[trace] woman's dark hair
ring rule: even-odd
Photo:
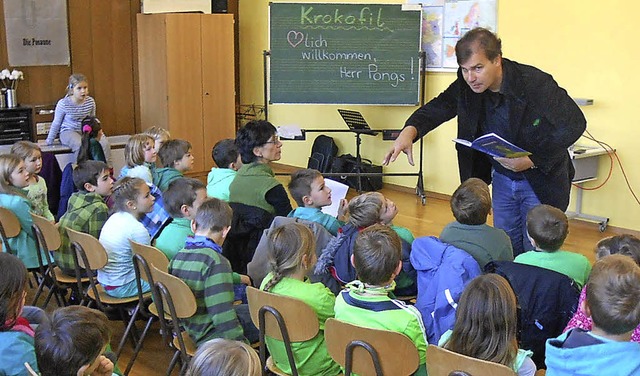
[[[270,122],[263,120],[255,120],[249,122],[238,131],[235,141],[235,143],[241,156],[242,162],[246,164],[256,161],[257,157],[253,152],[253,148],[261,146],[268,142],[270,138],[276,134],[277,130]]]
[[[102,129],[101,124],[98,118],[91,116],[86,116],[81,122],[81,130],[82,134],[81,139],[81,146],[78,152],[77,162],[88,160],[92,160],[95,158],[91,155],[90,148],[90,140],[97,137],[99,133]]]

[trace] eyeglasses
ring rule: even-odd
[[[274,139],[266,142],[263,144],[275,144],[273,145],[281,144],[280,138],[278,136],[274,136]]]

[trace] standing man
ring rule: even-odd
[[[571,182],[575,172],[567,150],[581,135],[586,128],[586,120],[578,106],[550,75],[534,67],[517,63],[502,57],[501,41],[495,34],[484,28],[476,28],[466,33],[457,43],[455,49],[459,67],[456,80],[441,94],[414,112],[406,122],[402,131],[385,157],[383,164],[395,161],[401,151],[407,154],[409,162],[413,166],[412,143],[454,116],[458,116],[458,138],[472,141],[480,136],[493,132],[533,154],[518,158],[494,158],[461,145],[456,144],[461,182],[474,176],[492,184],[494,226],[505,230],[511,239],[515,256],[532,248],[526,234],[526,217],[529,209],[541,203],[548,204],[563,210],[568,207]]]

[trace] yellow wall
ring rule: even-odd
[[[503,39],[503,56],[522,63],[533,65],[552,74],[558,83],[574,97],[593,98],[596,104],[582,108],[588,120],[588,129],[594,137],[607,143],[615,148],[632,187],[640,194],[640,169],[635,165],[640,148],[637,124],[640,120],[640,51],[638,47],[636,14],[640,14],[640,3],[618,0],[596,6],[577,0],[555,1],[551,0],[525,1],[499,1],[498,22],[498,34]],[[263,104],[262,50],[268,49],[268,0],[253,0],[240,3],[240,50],[241,104]],[[610,225],[640,231],[640,206],[630,193],[620,169],[616,162],[610,181],[599,190],[584,192],[583,211],[590,214],[611,217]],[[425,137],[424,167],[425,171],[425,189],[450,195],[459,183],[456,155],[451,140],[455,135],[455,119]],[[296,124],[303,128],[341,128],[345,127],[336,110],[340,106],[324,105],[274,105],[269,107],[269,120],[276,125]],[[400,128],[415,107],[347,106],[351,109],[360,110],[373,128]],[[307,142],[285,142],[281,163],[299,166],[305,166],[315,134],[309,134]],[[362,155],[379,163],[391,143],[363,135]],[[455,77],[453,73],[428,73],[427,78],[427,100],[442,92]],[[354,137],[346,134],[336,138],[341,153],[355,153]],[[403,157],[385,171],[394,172],[415,171]],[[415,186],[415,177],[385,178],[385,181],[410,187]],[[600,176],[607,176],[610,161],[605,157],[600,160]],[[400,3],[396,1],[367,0],[352,3]],[[592,188],[601,181],[586,184]],[[582,138],[581,143],[590,144]]]

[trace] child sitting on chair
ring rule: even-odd
[[[306,276],[313,267],[317,259],[315,251],[315,239],[311,230],[305,225],[298,223],[290,223],[273,229],[268,236],[269,260],[271,271],[264,279],[260,288],[265,291],[297,299],[311,307],[316,314],[320,329],[315,337],[304,342],[292,342],[291,346],[299,375],[308,374],[333,376],[340,373],[340,368],[332,359],[327,350],[324,337],[324,326],[327,319],[334,316],[335,297],[331,291],[320,282],[310,283]],[[283,341],[265,336],[267,346],[278,368],[289,375],[291,370]]]
[[[229,187],[236,175],[239,168],[243,166],[240,155],[234,139],[224,139],[217,142],[212,149],[212,158],[217,167],[213,167],[209,173],[207,179],[207,196],[217,198],[227,202],[229,201]]]
[[[46,182],[42,177],[38,175],[42,169],[42,153],[40,147],[35,143],[28,141],[18,141],[11,146],[11,153],[15,154],[24,161],[26,170],[29,172],[29,185],[23,188],[32,205],[32,212],[37,215],[44,217],[54,223],[55,219],[49,208],[47,199],[48,191]]]
[[[64,273],[72,276],[76,275],[75,265],[71,250],[69,238],[66,229],[70,228],[99,238],[101,231],[109,216],[108,209],[104,199],[112,194],[113,180],[110,176],[110,172],[106,163],[100,161],[88,160],[79,163],[73,171],[73,180],[78,192],[73,193],[69,199],[66,212],[60,219],[58,228],[61,236],[61,248],[52,254],[57,265]]]
[[[427,337],[421,315],[415,307],[407,305],[401,301],[392,299],[390,295],[396,284],[395,279],[404,266],[401,257],[401,242],[399,236],[388,226],[377,224],[366,228],[357,235],[353,250],[353,254],[350,258],[357,273],[359,279],[347,284],[345,289],[336,297],[335,312],[335,318],[346,322],[365,327],[393,331],[404,334],[414,342],[420,357],[420,366],[414,375],[426,375],[426,359]]]
[[[506,279],[496,274],[486,274],[474,278],[465,288],[460,298],[456,311],[456,319],[453,329],[445,332],[441,337],[438,345],[454,352],[471,357],[504,365],[514,370],[520,376],[534,376],[536,369],[535,364],[531,358],[532,352],[525,350],[519,349],[516,337],[517,333],[517,307],[516,296]]]
[[[535,250],[526,252],[517,256],[513,262],[531,265],[555,271],[566,275],[575,281],[581,289],[586,282],[591,270],[591,264],[585,256],[573,252],[560,250],[568,234],[568,219],[564,212],[554,207],[547,205],[538,205],[530,210],[527,216],[527,231],[529,239]]]
[[[151,136],[154,140],[154,150],[158,154],[160,149],[163,144],[171,139],[171,136],[169,131],[161,127],[154,126],[149,128],[142,133]]]
[[[587,284],[587,296],[582,308],[592,319],[593,325],[590,331],[574,328],[555,339],[548,339],[546,345],[546,355],[547,375],[596,375],[601,376],[616,375],[640,375],[640,343],[630,342],[631,334],[640,321],[640,268],[629,256],[614,254],[603,258],[596,262]]]
[[[623,234],[601,239],[596,245],[596,260],[599,260],[609,255],[616,254],[621,254],[631,257],[640,267],[640,239],[630,234]],[[563,333],[575,327],[588,331],[592,329],[593,323],[591,317],[585,312],[583,303],[586,299],[586,285],[582,290],[579,299],[578,308],[564,330]],[[640,321],[631,336],[631,341],[640,343]]]
[[[167,210],[173,220],[163,228],[155,241],[155,246],[166,255],[170,261],[183,247],[188,236],[192,236],[191,221],[195,219],[196,214],[199,207],[207,198],[206,187],[201,181],[191,178],[179,178],[170,183],[167,190],[164,192],[163,199]]]
[[[133,252],[130,244],[130,240],[149,246],[151,237],[140,220],[145,214],[150,212],[153,208],[154,199],[146,182],[139,178],[124,177],[118,181],[113,188],[114,212],[104,225],[100,234],[99,240],[107,252],[108,260],[105,266],[98,270],[97,279],[104,288],[107,295],[118,298],[132,297],[138,295],[138,287],[133,262]],[[146,281],[141,280],[143,292],[150,292],[150,286]]]
[[[195,314],[182,322],[187,332],[198,345],[213,338],[223,338],[254,342],[258,342],[259,334],[251,320],[247,304],[234,305],[234,283],[251,284],[248,276],[237,275],[235,282],[229,261],[222,254],[222,245],[230,228],[232,216],[232,211],[228,204],[216,198],[210,198],[202,203],[198,209],[195,219],[191,224],[195,235],[187,238],[184,249],[180,250],[170,262],[169,273],[183,280],[189,287],[197,298],[197,309]]]
[[[398,234],[401,239],[402,268],[396,277],[396,283],[395,294],[405,296],[409,296],[417,294],[417,274],[410,261],[411,247],[413,236],[407,228],[393,226],[391,222],[398,212],[394,202],[386,198],[378,192],[368,192],[355,197],[348,203],[349,221],[339,229],[338,236],[325,247],[319,259],[315,270],[315,274],[322,274],[328,269],[335,278],[342,284],[352,281],[356,279],[356,272],[350,260],[353,253],[355,239],[361,231],[375,224],[382,224],[388,226]]]
[[[184,176],[184,174],[193,168],[194,158],[192,154],[192,146],[188,141],[177,139],[171,139],[162,144],[158,153],[163,168],[158,168],[153,171],[153,183],[163,192],[167,189],[169,184],[174,180]]]
[[[325,185],[325,180],[319,171],[312,169],[303,169],[295,171],[291,176],[291,180],[288,186],[291,195],[299,206],[287,216],[319,223],[325,227],[332,235],[336,236],[339,228],[346,223],[338,218],[343,218],[348,204],[346,199],[341,200],[337,218],[329,214],[323,213],[321,208],[332,204],[331,193],[331,189]]]
[[[477,178],[470,178],[461,184],[452,195],[450,202],[451,209],[456,220],[446,225],[439,237],[441,241],[450,244],[467,252],[477,261],[481,269],[484,269],[485,265],[492,261],[513,261],[514,257],[510,239],[504,230],[495,228],[487,224],[487,217],[491,212],[492,206],[489,188],[485,182]]]

